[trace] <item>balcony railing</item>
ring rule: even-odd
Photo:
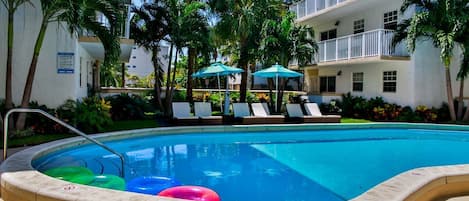
[[[379,29],[338,38],[319,42],[318,44],[319,48],[317,56],[315,60],[317,62],[323,62],[345,60],[368,57],[381,56],[408,56],[408,53],[402,45],[398,45],[394,48],[392,45],[392,41],[394,34],[393,30]]]
[[[312,14],[324,9],[327,8],[334,6],[342,2],[346,1],[348,0],[302,0],[290,6],[290,11],[296,13],[298,19],[299,18],[304,17],[304,16]]]

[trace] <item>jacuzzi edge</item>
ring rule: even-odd
[[[117,191],[70,183],[49,177],[37,171],[32,167],[31,162],[35,159],[57,150],[88,143],[84,138],[76,137],[35,146],[15,154],[2,163],[0,167],[1,191],[2,199],[6,201],[25,200],[105,200],[110,197],[114,200],[128,201],[132,200],[147,201],[173,201],[178,199],[171,199],[127,192]],[[443,166],[420,168],[407,171],[389,179],[351,200],[353,201],[377,201],[426,200],[438,197],[451,196],[469,193],[469,164],[465,165]],[[251,125],[215,126],[168,127],[116,132],[92,135],[93,138],[103,141],[116,140],[125,138],[132,133],[132,137],[141,137],[151,135],[168,135],[182,133],[205,133],[225,131],[238,131],[303,130],[344,129],[359,128],[363,129],[370,128],[396,128],[450,130],[469,131],[469,126],[435,124],[389,123],[361,123],[359,124],[313,124]]]

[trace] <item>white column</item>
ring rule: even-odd
[[[383,30],[379,30],[378,33],[378,55],[381,56],[382,54],[382,50],[383,52],[382,47],[382,38]]]
[[[365,33],[362,33],[362,57],[365,57]]]
[[[337,62],[338,58],[338,39],[335,39],[335,59]]]
[[[327,41],[325,41],[324,44],[324,61],[327,61]]]
[[[352,36],[348,36],[348,60],[352,59],[351,58],[351,56],[352,52],[351,54],[352,49],[351,46],[352,46],[352,42],[351,39],[352,41]]]
[[[317,4],[318,6],[317,1],[319,0],[315,0],[314,3],[315,3],[315,7],[314,11],[317,12],[318,9]]]

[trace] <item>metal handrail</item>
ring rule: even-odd
[[[124,177],[124,156],[107,146],[84,133],[70,125],[53,116],[42,110],[37,109],[21,108],[15,108],[17,109],[13,109],[9,110],[5,116],[4,121],[4,136],[3,155],[3,159],[4,161],[7,157],[7,150],[8,128],[8,124],[9,116],[13,113],[17,112],[18,113],[38,113],[43,115],[48,118],[65,127],[84,138],[89,141],[99,146],[116,155],[120,158],[121,162],[121,176]]]

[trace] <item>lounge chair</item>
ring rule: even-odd
[[[233,111],[235,120],[237,120],[242,124],[260,124],[264,123],[264,119],[262,118],[256,117],[251,115],[251,114],[248,103],[233,103]]]
[[[302,109],[300,104],[286,104],[286,108],[288,116],[288,121],[297,123],[308,122],[310,118],[314,118],[316,117],[309,116],[305,116]]]
[[[254,116],[259,117],[261,117],[265,119],[265,123],[273,123],[277,124],[280,123],[284,123],[284,119],[286,118],[282,115],[270,115],[270,113],[268,109],[267,104],[263,103],[252,103],[251,106]]]
[[[179,125],[189,125],[198,124],[199,122],[199,118],[195,116],[192,115],[191,112],[190,104],[187,102],[173,102],[172,104],[173,118],[174,122]]]
[[[223,117],[221,116],[212,116],[212,114],[211,103],[207,102],[195,102],[194,104],[194,108],[195,116],[199,117],[200,123],[205,124],[222,124],[223,122]]]
[[[305,103],[304,105],[307,115],[310,116],[315,117],[313,118],[308,118],[310,124],[311,123],[315,122],[322,123],[340,123],[341,116],[339,115],[322,115],[322,114],[317,104],[315,103]]]

